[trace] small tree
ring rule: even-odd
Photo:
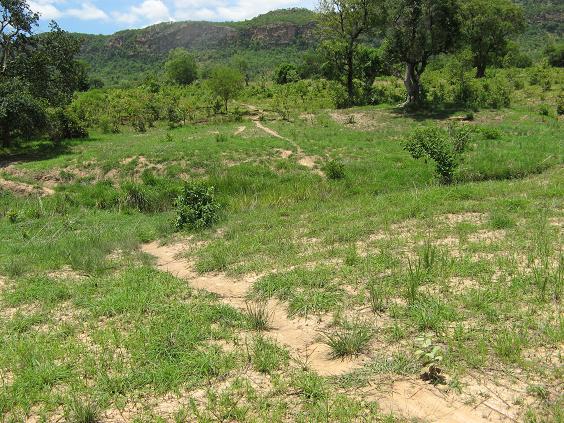
[[[229,100],[236,98],[244,87],[244,76],[237,70],[227,66],[218,66],[212,70],[210,79],[209,80],[209,85],[213,93],[223,100],[226,114],[228,111],[228,104]]]
[[[390,2],[388,30],[386,40],[386,50],[390,58],[396,62],[404,63],[406,68],[404,80],[404,84],[407,91],[407,98],[403,106],[412,106],[421,102],[423,95],[420,79],[428,64],[431,57],[437,54],[449,52],[453,50],[460,38],[459,6],[457,0],[398,0]]]
[[[435,162],[436,171],[442,183],[448,184],[452,183],[455,169],[459,166],[462,161],[462,155],[466,151],[470,138],[470,129],[463,127],[458,128],[453,126],[446,129],[436,126],[417,128],[410,136],[404,147],[416,160],[423,157],[429,158]]]
[[[275,72],[274,79],[275,82],[282,85],[285,84],[298,81],[300,79],[297,68],[294,64],[285,63],[280,65],[279,65]]]
[[[185,49],[181,48],[177,48],[170,51],[168,59],[165,64],[165,71],[170,80],[182,85],[189,85],[197,79],[197,64],[194,57]]]
[[[477,70],[476,77],[484,77],[487,66],[504,57],[508,52],[508,42],[510,37],[519,33],[525,28],[525,20],[522,8],[510,0],[467,0],[462,3],[463,33],[472,50],[474,66]]]
[[[28,85],[17,78],[7,78],[4,80],[0,80],[0,141],[3,147],[10,147],[14,137],[19,136],[28,137],[45,128],[46,122],[45,104],[41,101],[31,95]]]
[[[384,0],[320,0],[319,7],[320,13],[319,22],[321,30],[325,38],[341,45],[344,51],[346,79],[346,83],[349,100],[349,104],[353,102],[355,94],[354,89],[355,60],[355,51],[361,36],[366,35],[374,30],[378,25],[384,21]]]

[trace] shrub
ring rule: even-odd
[[[545,104],[541,104],[539,107],[539,114],[542,116],[549,116],[550,114],[550,110],[549,106]]]
[[[182,193],[176,200],[176,205],[178,214],[176,224],[177,229],[181,229],[186,227],[192,229],[200,229],[209,227],[217,221],[220,206],[215,197],[215,188],[202,183],[187,183],[184,187]]]
[[[482,135],[484,139],[489,140],[495,140],[500,139],[502,135],[500,131],[498,129],[491,127],[482,127],[478,129],[478,132]]]
[[[452,182],[454,172],[461,162],[463,153],[466,151],[471,133],[469,129],[465,127],[458,127],[452,126],[447,129],[444,129],[438,126],[417,128],[410,136],[404,147],[411,154],[413,158],[418,159],[422,157],[427,157],[433,160],[435,164],[436,171],[442,183],[449,184]]]
[[[344,167],[343,163],[337,160],[332,160],[327,162],[323,169],[328,179],[335,180],[339,180],[345,177]]]
[[[275,71],[274,81],[278,84],[285,84],[298,81],[300,79],[299,76],[298,71],[296,66],[292,64],[281,64]]]
[[[331,349],[331,356],[334,358],[342,358],[348,356],[358,355],[366,349],[373,336],[373,332],[371,328],[363,324],[349,324],[336,332],[324,334],[326,338],[325,342]]]
[[[84,138],[88,137],[88,132],[84,123],[71,111],[61,107],[57,107],[48,111],[48,128],[49,138],[54,141],[59,141],[64,139],[79,138]]]
[[[557,113],[559,116],[564,115],[564,92],[561,92],[558,97],[557,102],[557,107],[556,109]]]

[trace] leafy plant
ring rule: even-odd
[[[176,226],[179,229],[185,228],[198,229],[209,227],[217,221],[220,208],[219,204],[215,198],[215,188],[200,182],[193,182],[185,184],[182,193],[176,200],[177,215]]]
[[[436,172],[439,176],[442,183],[448,184],[452,183],[455,169],[459,166],[462,161],[462,155],[466,151],[471,135],[469,128],[451,126],[447,130],[436,125],[428,127],[417,128],[409,137],[404,147],[415,159],[426,157],[432,159],[435,163]]]
[[[420,348],[414,353],[425,369],[425,371],[422,376],[424,380],[427,380],[434,384],[443,383],[445,378],[441,375],[442,371],[440,367],[439,367],[443,360],[443,352],[441,347],[434,345],[430,338],[418,337],[416,341]]]

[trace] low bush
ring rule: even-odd
[[[70,110],[67,110],[61,107],[48,110],[48,128],[49,138],[54,141],[60,141],[65,139],[80,138],[88,138],[88,133],[85,123],[81,121],[77,115]]]
[[[416,159],[424,157],[434,160],[436,172],[442,183],[448,184],[452,183],[455,169],[459,166],[462,161],[462,156],[466,150],[471,137],[471,133],[470,129],[464,126],[457,127],[453,125],[446,129],[436,125],[434,126],[417,128],[409,137],[409,138],[403,147]]]
[[[345,174],[344,165],[341,161],[337,160],[331,160],[324,165],[323,170],[326,175],[328,179],[335,180],[345,179]]]
[[[220,208],[219,204],[215,198],[215,188],[200,182],[192,182],[185,185],[181,194],[176,201],[177,214],[176,227],[179,229],[187,228],[192,229],[200,229],[212,226],[217,221]]]

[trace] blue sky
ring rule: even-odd
[[[226,21],[247,19],[274,9],[294,7],[303,7],[314,8],[317,0],[28,0],[31,8],[41,14],[41,29],[47,29],[47,22],[53,19],[57,21],[63,29],[76,32],[109,34],[122,29],[143,27],[156,23],[165,21],[196,20]]]

